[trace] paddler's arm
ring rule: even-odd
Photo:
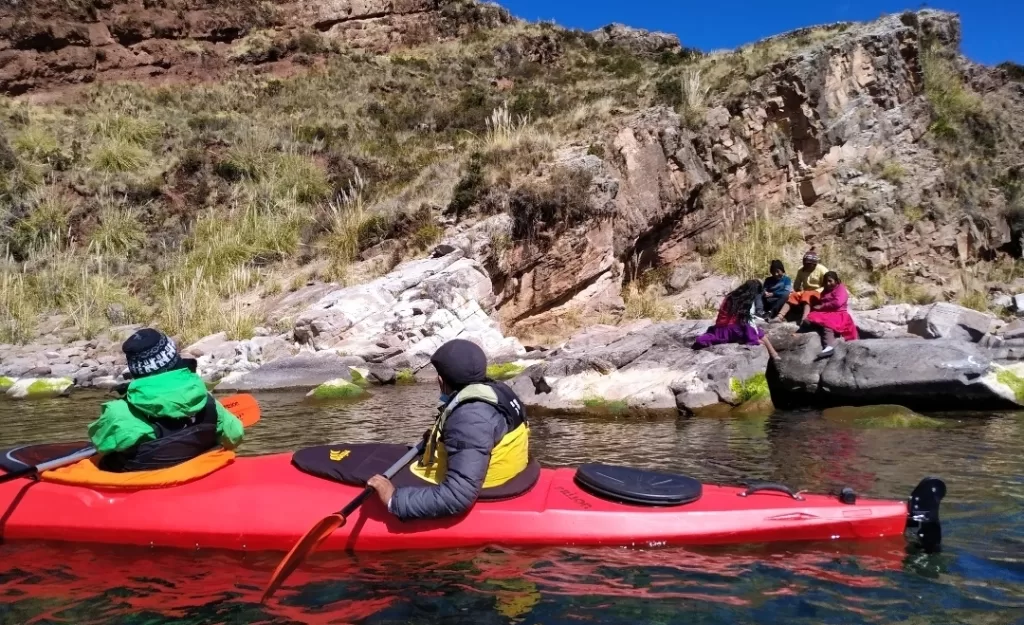
[[[407,520],[458,516],[466,512],[477,500],[489,466],[491,451],[504,434],[504,418],[492,407],[483,403],[474,403],[459,407],[449,416],[443,435],[443,443],[448,454],[446,478],[439,484],[434,486],[396,488],[391,498],[388,509],[401,520]]]
[[[242,442],[245,433],[243,424],[239,419],[226,409],[217,400],[216,405],[216,409],[218,417],[218,433],[222,446],[226,449],[235,449]]]

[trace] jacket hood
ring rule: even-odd
[[[129,404],[149,415],[156,417],[180,418],[192,415],[202,409],[207,398],[208,391],[202,378],[187,369],[178,369],[134,380],[128,386],[125,399]]]

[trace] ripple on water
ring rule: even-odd
[[[732,483],[747,479],[771,479],[802,489],[822,490],[847,485],[872,496],[904,498],[924,475],[941,475],[950,487],[943,509],[945,547],[941,555],[907,554],[901,541],[735,547],[707,549],[631,549],[463,550],[440,553],[314,555],[270,606],[258,606],[259,593],[277,562],[277,555],[76,547],[18,543],[0,546],[0,624],[101,623],[680,623],[1020,623],[1024,608],[1024,421],[1018,414],[967,418],[940,430],[868,430],[847,428],[802,411],[758,419],[637,419],[553,416],[533,419],[532,452],[547,466],[569,466],[590,460],[685,472],[706,481]],[[247,434],[243,454],[279,452],[327,442],[413,442],[420,437],[434,415],[437,388],[427,384],[402,389],[374,389],[370,399],[356,404],[314,404],[293,393],[259,395],[264,420]],[[0,404],[0,445],[57,440],[81,440],[103,397]]]

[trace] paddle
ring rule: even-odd
[[[64,456],[0,476],[0,484],[27,476],[40,474],[46,471],[69,465],[92,456],[97,452],[95,446],[89,446],[72,454]],[[243,427],[249,428],[260,420],[260,408],[254,397],[248,394],[239,394],[226,397],[220,403],[242,422]]]
[[[328,536],[347,522],[347,517],[355,511],[375,489],[367,485],[359,495],[341,510],[322,519],[307,532],[295,545],[278,566],[273,575],[270,582],[261,599],[261,603],[265,603],[280,586],[289,575],[301,564],[303,560],[325,540]],[[411,449],[382,475],[390,479],[407,464],[423,451],[423,441]]]

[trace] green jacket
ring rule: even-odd
[[[100,454],[125,451],[138,444],[156,439],[156,433],[145,416],[169,418],[187,418],[201,410],[207,401],[207,387],[199,376],[186,369],[178,369],[167,372],[134,380],[129,385],[124,398],[107,402],[103,406],[100,417],[89,425],[88,432],[90,439]],[[218,403],[216,407],[218,418],[218,434],[224,447],[230,449],[237,447],[244,435],[244,428],[240,420]]]

